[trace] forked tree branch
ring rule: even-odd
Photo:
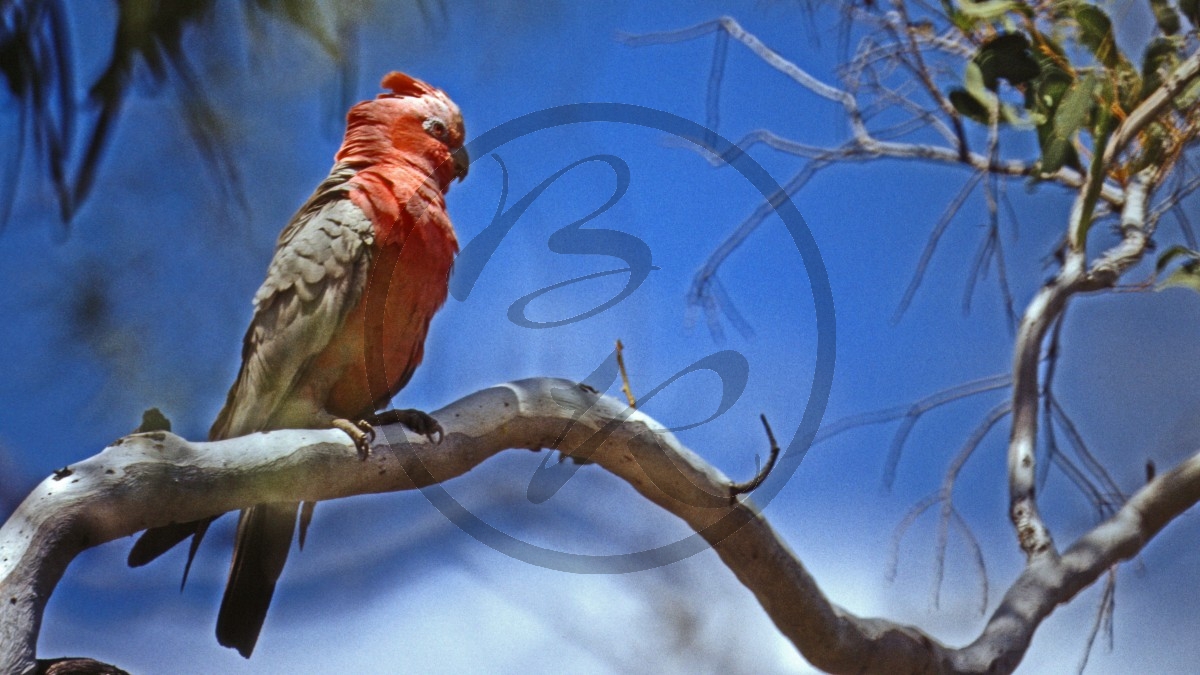
[[[639,494],[680,518],[712,545],[724,563],[755,596],[779,629],[814,666],[830,672],[890,673],[1009,672],[1019,663],[1040,621],[1119,561],[1135,555],[1161,528],[1200,499],[1200,453],[1147,484],[1120,511],[1082,538],[1062,556],[1033,560],[1009,591],[977,640],[960,650],[946,647],[919,629],[882,619],[857,617],[831,603],[791,550],[749,501],[728,499],[731,482],[652,419],[618,401],[564,380],[531,378],[474,393],[434,413],[447,432],[440,446],[420,440],[409,445],[399,427],[383,427],[368,461],[360,461],[340,431],[286,430],[210,443],[193,443],[168,433],[137,434],[119,440],[99,454],[60,471],[40,484],[0,530],[0,671],[21,673],[33,667],[38,630],[47,600],[73,558],[83,550],[152,527],[240,509],[263,501],[327,500],[354,495],[420,488],[458,477],[503,450],[556,448],[567,455],[587,459],[628,482]]]

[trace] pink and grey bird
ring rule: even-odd
[[[431,438],[442,431],[434,418],[413,409],[376,414],[409,380],[422,359],[431,319],[447,298],[448,278],[458,245],[443,199],[452,182],[467,175],[463,122],[458,107],[440,90],[399,71],[383,77],[385,93],[350,108],[344,140],[330,173],[282,231],[265,280],[254,297],[254,314],[244,339],[240,371],[208,436],[214,441],[272,429],[336,427],[345,430],[365,457],[371,423],[400,422]],[[217,640],[248,658],[255,647],[274,589],[287,557],[299,517],[301,546],[312,511],[312,504],[267,503],[240,512],[232,564],[217,623]],[[138,540],[128,558],[131,565],[143,565],[191,535],[188,567],[211,519],[149,530]]]

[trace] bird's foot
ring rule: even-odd
[[[431,443],[440,444],[444,436],[444,431],[439,422],[427,413],[414,409],[394,409],[377,413],[367,418],[370,423],[377,426],[382,425],[399,423],[417,433],[426,437]]]
[[[350,437],[358,453],[360,460],[366,460],[370,455],[370,445],[375,436],[375,431],[372,425],[366,420],[352,421],[336,417],[331,423],[332,427],[341,430]]]

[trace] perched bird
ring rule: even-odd
[[[469,161],[463,149],[464,129],[460,111],[443,91],[402,73],[392,71],[381,80],[386,92],[350,108],[344,140],[331,171],[280,234],[266,279],[254,297],[254,315],[243,342],[241,369],[208,436],[214,441],[272,429],[336,427],[349,433],[362,457],[368,454],[372,424],[400,422],[431,439],[442,431],[435,419],[417,410],[396,410],[375,414],[407,383],[420,362],[431,319],[447,298],[448,278],[458,245],[443,199],[454,179],[466,177]],[[312,504],[266,503],[241,511],[230,573],[217,621],[217,640],[248,658],[254,649],[278,578],[287,558],[299,514],[301,548],[312,513]],[[129,565],[142,566],[191,535],[193,539],[183,581],[211,519],[147,530],[130,551]]]

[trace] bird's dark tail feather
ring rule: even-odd
[[[146,530],[131,548],[127,562],[130,567],[139,567],[147,564],[160,556],[189,537],[193,537],[181,583],[181,590],[186,583],[191,566],[199,546],[209,526],[216,518],[208,518],[200,520],[174,524]]]
[[[217,639],[221,645],[234,648],[244,657],[249,658],[258,639],[278,579],[286,561],[295,529],[298,503],[271,503],[258,505],[242,511],[238,526],[231,570],[219,612],[216,630]]]

